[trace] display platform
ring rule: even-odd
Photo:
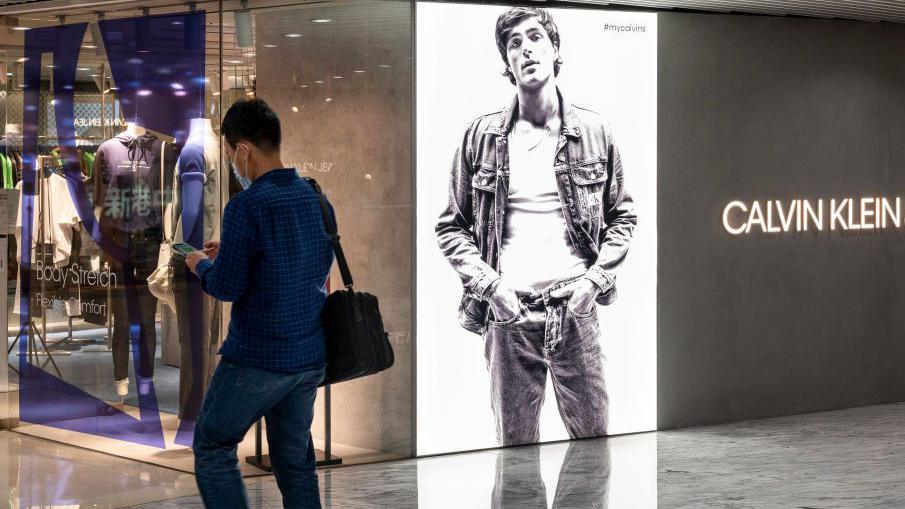
[[[125,458],[148,463],[188,473],[194,473],[194,459],[190,448],[175,443],[179,421],[176,415],[164,412],[159,412],[166,445],[164,450],[123,440],[119,440],[47,426],[20,422],[12,431],[69,445],[86,448]],[[397,459],[401,459],[399,455],[359,448],[334,442],[332,448],[333,454],[343,458],[343,464],[358,464]],[[244,458],[255,454],[254,435],[254,429],[251,429],[238,449],[238,458]],[[240,467],[244,478],[271,474],[240,460]],[[131,405],[123,405],[118,407],[131,416],[139,418],[139,409]],[[17,408],[16,393],[12,391],[9,395],[12,404],[11,408]],[[316,448],[323,450],[324,445],[323,440],[315,439]],[[265,439],[262,451],[267,455],[268,449]]]

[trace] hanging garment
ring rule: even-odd
[[[57,174],[43,170],[44,158],[39,158],[35,184],[35,194],[32,206],[31,264],[33,268],[39,262],[42,267],[52,267],[56,269],[64,269],[70,265],[73,252],[73,245],[80,228],[78,213],[72,200],[66,180]],[[56,286],[61,280],[56,279],[37,281],[37,272],[32,273],[31,316],[41,316],[44,305],[39,305],[37,299],[39,292],[43,303],[50,297],[68,301],[70,295]],[[17,208],[16,229],[17,234],[16,251],[16,261],[21,267],[21,252],[23,241],[23,227],[22,206]],[[16,285],[16,296],[14,302],[14,313],[21,314],[20,303],[20,285]],[[24,200],[21,181],[18,185],[20,203]]]
[[[39,173],[35,181],[36,193],[33,203],[32,248],[32,261],[34,261],[35,247],[41,242],[54,244],[53,262],[56,267],[65,266],[70,259],[73,235],[79,228],[80,221],[76,207],[72,199],[66,179],[52,172],[42,177],[39,175],[43,172],[42,159],[38,159]],[[22,223],[22,206],[17,208],[16,229],[18,241],[16,259],[21,264]],[[19,189],[20,203],[24,200],[21,181],[15,187]],[[42,206],[44,221],[42,230],[41,217]]]
[[[4,153],[0,153],[0,166],[2,166],[2,181],[4,189],[12,189],[14,184],[13,185],[12,170],[12,166],[10,158]]]
[[[17,175],[17,182],[21,181],[22,179],[22,174],[24,170],[24,161],[21,153],[17,151],[16,155],[18,164]]]
[[[93,172],[95,157],[94,153],[90,152],[86,152],[85,155],[87,169],[89,178],[93,177]]]

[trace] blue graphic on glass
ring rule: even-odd
[[[204,12],[99,21],[99,26],[122,111],[127,122],[134,122],[150,130],[172,136],[178,143],[186,139],[191,118],[204,117]],[[76,129],[74,117],[74,92],[78,59],[87,24],[77,24],[31,29],[25,35],[22,200],[22,227],[20,277],[20,330],[27,336],[31,319],[32,271],[33,222],[35,207],[42,55],[53,54],[54,117],[64,176],[85,233],[91,236],[107,256],[122,266],[126,288],[144,283],[135,279],[129,246],[119,241],[95,219],[93,203],[82,177],[76,145]],[[20,420],[27,422],[127,441],[158,448],[166,448],[157,397],[152,380],[148,380],[138,392],[138,419],[28,362],[26,340],[19,343],[20,398]],[[125,291],[125,303],[128,311],[133,370],[138,375],[146,351],[141,330],[142,317],[156,310],[143,308],[134,292]],[[201,240],[193,234],[203,220],[200,191],[196,197],[195,185],[183,185],[184,223],[189,225],[185,240],[200,248]],[[201,402],[200,385],[184,414],[193,418],[181,422],[177,443],[190,444],[192,424]],[[202,295],[196,279],[187,277],[190,316],[200,316]],[[192,345],[193,366],[200,373],[200,345]],[[182,181],[194,183],[195,177],[187,175]]]

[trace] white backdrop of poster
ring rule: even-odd
[[[434,227],[448,199],[448,179],[454,152],[470,122],[480,115],[499,110],[511,102],[516,90],[501,73],[505,69],[494,40],[495,19],[508,7],[458,4],[417,3],[417,77],[417,451],[419,455],[497,447],[482,338],[459,327],[456,311],[461,294],[461,281],[438,249]],[[629,253],[618,275],[619,297],[613,306],[599,306],[605,377],[610,399],[610,435],[656,429],[656,187],[657,45],[656,14],[568,8],[548,9],[560,31],[563,64],[557,82],[569,101],[600,113],[612,129],[623,160],[626,185],[635,200],[638,223]],[[540,421],[540,441],[568,439],[549,382]]]

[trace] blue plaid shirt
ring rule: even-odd
[[[318,196],[312,187],[297,175],[295,169],[278,169],[261,176],[246,190],[233,197],[225,208],[220,248],[216,261],[203,260],[195,267],[204,291],[219,300],[233,303],[227,338],[220,351],[224,358],[235,364],[279,372],[292,373],[325,366],[325,341],[321,321],[321,313],[326,297],[325,282],[333,262],[332,246],[325,230]]]

